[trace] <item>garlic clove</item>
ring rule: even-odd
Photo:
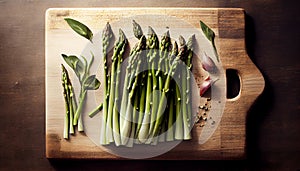
[[[199,87],[200,89],[200,96],[203,96],[207,90],[209,90],[212,85],[217,81],[220,79],[218,78],[214,80],[211,79],[210,76],[207,76],[202,83],[201,83]]]
[[[203,69],[208,72],[210,73],[214,73],[216,70],[216,66],[214,62],[211,57],[209,57],[204,51],[204,54],[202,56],[202,61],[201,61]]]
[[[211,87],[212,81],[211,79],[207,80],[206,80],[201,83],[203,84],[200,84],[200,96],[203,96],[206,91]]]

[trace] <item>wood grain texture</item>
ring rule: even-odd
[[[170,151],[153,159],[228,159],[232,158],[239,159],[243,158],[245,153],[245,138],[246,114],[249,108],[257,97],[262,93],[264,86],[264,79],[246,53],[245,47],[244,30],[244,13],[243,9],[221,9],[213,8],[209,9],[189,8],[127,8],[123,9],[119,8],[102,9],[51,9],[47,11],[46,20],[46,92],[46,154],[48,158],[86,158],[109,159],[122,159],[119,157],[108,153],[102,147],[98,147],[90,141],[88,137],[82,134],[76,134],[76,136],[71,136],[71,140],[67,141],[62,138],[63,126],[63,117],[62,113],[63,109],[58,107],[63,101],[56,98],[60,84],[56,66],[59,66],[53,56],[58,55],[54,46],[64,46],[62,42],[52,37],[59,37],[64,33],[59,30],[69,29],[63,19],[65,17],[69,17],[77,19],[86,24],[91,28],[100,30],[104,27],[105,21],[113,22],[118,20],[122,17],[128,17],[134,15],[165,15],[179,18],[184,20],[191,24],[195,28],[199,27],[200,18],[216,32],[216,43],[222,64],[223,70],[230,69],[237,69],[241,84],[240,94],[233,99],[227,99],[223,116],[220,124],[208,141],[203,144],[199,144],[197,138],[193,138],[192,141],[183,142],[178,146]],[[65,49],[70,50],[74,53],[80,53],[79,51],[84,44],[76,41],[82,38],[67,38],[74,43]],[[193,135],[199,135],[202,129],[195,127],[192,132]],[[171,29],[177,26],[172,23],[168,23]],[[222,96],[226,96],[224,88]],[[223,84],[222,87],[227,86]]]

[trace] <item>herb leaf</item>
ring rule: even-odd
[[[92,32],[87,26],[80,22],[76,20],[70,18],[66,18],[64,19],[73,30],[80,35],[84,37],[92,42],[93,34]]]
[[[207,38],[209,41],[214,41],[215,35],[215,34],[204,22],[200,21],[200,25],[202,30],[204,34]]]
[[[101,83],[100,82],[96,77],[95,75],[92,75],[88,77],[84,82],[83,86],[85,90],[97,90],[100,86]]]
[[[78,78],[80,78],[85,72],[85,66],[83,62],[82,64],[82,62],[78,57],[73,55],[69,56],[68,56],[64,54],[62,54],[62,56],[65,61],[74,71]]]
[[[207,26],[204,22],[200,20],[200,25],[203,32],[206,37],[211,43],[213,47],[214,51],[216,57],[218,62],[219,62],[219,58],[215,44],[214,40],[215,38],[215,34],[212,29]]]

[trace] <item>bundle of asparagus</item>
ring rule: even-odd
[[[118,39],[114,45],[113,55],[109,57],[108,52],[110,46],[113,42],[113,32],[108,22],[102,32],[102,37],[104,84],[104,99],[102,103],[88,115],[92,117],[103,109],[103,116],[101,126],[100,144],[107,145],[114,142],[116,146],[124,145],[130,147],[135,143],[140,144],[156,144],[163,141],[186,140],[191,139],[192,115],[191,100],[191,87],[190,82],[192,65],[193,49],[195,38],[195,34],[189,38],[187,44],[183,37],[179,35],[179,47],[176,41],[172,43],[169,31],[163,34],[160,41],[153,28],[149,26],[148,31],[148,36],[144,36],[140,25],[133,20],[133,32],[138,41],[129,54],[127,64],[123,64],[125,57],[125,52],[128,42],[124,32],[120,29]],[[70,134],[75,134],[74,126],[78,125],[78,131],[83,131],[82,118],[81,114],[86,97],[87,90],[97,90],[101,84],[95,75],[89,75],[89,71],[94,58],[93,53],[89,64],[85,57],[81,56],[81,59],[73,55],[68,56],[62,53],[62,56],[65,61],[75,73],[80,83],[80,90],[78,98],[78,107],[70,78],[66,69],[62,64],[62,83],[66,110],[65,117],[64,138],[68,139]],[[93,33],[87,26],[80,22],[69,18],[64,19],[76,33],[93,43]],[[217,61],[219,60],[214,42],[215,34],[207,25],[200,21],[200,25],[204,34],[213,46]],[[216,69],[212,60],[205,53],[202,63],[204,71],[212,72]],[[207,80],[203,85],[208,83],[207,87],[200,87],[200,97],[211,85],[212,80]],[[126,66],[126,71],[124,75],[124,83],[121,83],[121,75],[122,66]],[[110,67],[107,62],[111,58],[112,63]]]
[[[105,80],[104,86],[105,96],[103,104],[103,115],[101,129],[100,144],[105,145],[114,142],[116,146],[124,145],[130,147],[135,143],[140,144],[144,143],[156,145],[158,141],[188,140],[191,139],[190,131],[191,127],[191,103],[190,76],[191,63],[193,54],[193,47],[194,34],[189,40],[187,44],[182,36],[179,37],[180,48],[175,41],[172,46],[169,30],[163,35],[160,42],[153,28],[149,26],[147,39],[143,32],[140,25],[133,20],[133,32],[138,41],[129,54],[124,77],[124,83],[120,85],[121,77],[121,67],[122,63],[125,58],[124,52],[127,44],[127,40],[122,30],[119,30],[119,38],[115,44],[112,59],[111,67],[108,67],[106,60],[108,60],[107,49],[108,45],[112,43],[111,38],[113,34],[109,22],[105,27],[102,35],[103,45],[103,56]],[[177,71],[179,64],[184,64],[188,67],[180,71]],[[177,85],[173,78],[176,74],[181,83]]]

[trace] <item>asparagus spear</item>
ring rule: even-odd
[[[170,34],[168,30],[166,33],[164,33],[161,40],[159,50],[160,48],[160,57],[158,66],[158,70],[161,71],[165,71],[165,75],[166,77],[167,73],[169,66],[167,61],[169,60],[167,58],[169,54],[169,50],[171,43]]]
[[[187,94],[189,89],[187,87],[187,81],[186,79],[187,77],[189,81],[189,79],[187,75],[188,72],[186,68],[184,68],[181,73],[181,79],[182,97],[182,107],[181,111],[183,119],[183,130],[184,136],[183,134],[183,139],[191,139],[190,132],[190,126],[189,121],[190,123],[190,119],[188,116],[187,103],[188,97],[187,99]],[[187,59],[187,46],[185,41],[183,37],[181,35],[179,38],[181,48],[184,48],[185,50],[185,56],[184,54],[181,59],[184,63]]]
[[[152,108],[154,105],[155,102],[156,104],[156,99],[152,99],[151,94],[151,90],[155,90],[157,85],[156,86],[155,76],[153,70],[148,70],[147,84],[146,93],[145,112],[143,118],[142,124],[141,125],[139,130],[138,128],[138,138],[140,142],[145,143],[149,135],[150,121],[150,117],[155,113],[153,112],[150,113],[152,101],[153,101],[153,103]],[[158,38],[152,27],[148,26],[148,36],[149,36],[147,40],[147,57],[149,60],[148,64],[148,68],[152,67],[151,66],[151,64],[156,63],[154,62],[157,56],[157,51],[159,44]],[[152,96],[156,96],[154,92],[157,92],[155,91],[154,91]],[[152,83],[153,81],[153,85],[152,87]]]
[[[89,113],[89,117],[91,118],[95,116],[98,112],[102,111],[103,107],[103,103],[101,103],[101,104],[97,106],[94,110]]]
[[[133,117],[132,114],[133,111],[132,104],[134,98],[132,98],[134,93],[135,91],[136,93],[136,88],[132,88],[130,85],[129,80],[128,80],[130,76],[133,81],[134,76],[136,76],[135,80],[136,79],[138,79],[137,75],[138,73],[137,62],[143,55],[143,51],[145,50],[146,40],[145,36],[141,36],[139,41],[133,49],[130,56],[129,57],[129,62],[127,67],[126,70],[124,85],[122,101],[121,112],[124,116],[124,119],[121,120],[121,135],[122,145],[126,144],[130,135],[132,126],[131,125]]]
[[[117,67],[115,81],[117,86],[115,86],[115,96],[113,114],[113,133],[116,146],[119,146],[121,143],[120,133],[119,118],[119,112],[118,114],[119,106],[119,88],[120,82],[121,68],[121,64],[123,61],[123,60],[125,49],[127,45],[127,39],[123,31],[120,28],[119,32],[120,32],[119,38],[123,45],[122,46],[118,54],[117,59]]]
[[[125,36],[125,35],[121,29],[119,29],[119,38],[115,45],[114,52],[112,57],[111,78],[110,87],[110,91],[108,113],[106,132],[107,140],[109,142],[113,142],[113,141],[115,137],[115,141],[116,145],[120,145],[119,128],[119,124],[118,113],[113,111],[118,110],[113,106],[117,107],[116,101],[119,95],[118,86],[116,86],[117,81],[117,77],[120,71],[120,65],[122,58],[123,55],[125,51],[125,48],[127,44],[127,40]],[[112,132],[112,127],[113,129],[114,132]]]
[[[162,90],[165,82],[166,77],[168,73],[169,66],[168,65],[168,59],[170,48],[171,43],[169,31],[167,31],[163,36],[161,40],[160,47],[160,58],[159,67],[162,67],[162,71],[165,71],[160,73],[164,75],[159,75],[159,90]],[[162,133],[166,131],[168,125],[167,122],[167,117],[165,117],[161,130]],[[167,103],[165,111],[164,116],[168,115],[169,105],[169,103]],[[159,139],[160,143],[161,142],[165,141],[165,136],[160,136]]]
[[[138,100],[139,96],[138,93],[136,93],[134,99],[134,104],[132,114],[132,119],[131,130],[127,130],[130,131],[130,138],[126,145],[128,147],[132,147],[133,145],[134,140],[135,136],[137,121],[137,115],[139,108],[138,110],[139,106],[138,107],[139,103],[138,105],[139,101],[139,98]]]
[[[143,36],[143,32],[140,25],[134,20],[133,21],[133,31],[136,38],[139,39]]]
[[[173,141],[174,139],[174,130],[175,130],[173,125],[174,123],[174,114],[176,114],[176,112],[174,112],[174,108],[176,108],[176,104],[177,100],[176,98],[175,89],[178,88],[175,81],[173,80],[172,79],[170,90],[171,92],[168,99],[170,100],[168,111],[168,119],[167,117],[168,122],[168,126],[167,133],[166,138],[167,136],[167,141]],[[174,61],[172,60],[177,56],[178,52],[178,46],[175,40],[173,47],[172,46],[172,51],[171,55],[167,59],[166,64],[168,65],[168,69],[170,66],[170,61]]]
[[[181,98],[179,86],[176,84],[174,84],[173,88],[175,92],[174,96],[175,100],[174,104],[175,106],[175,133],[174,138],[177,139],[183,139],[182,126],[182,118],[180,114],[180,110],[181,108],[180,106],[181,102]],[[178,45],[176,41],[175,40],[173,47],[172,54],[170,60],[170,64],[172,63],[175,58],[174,57],[178,55]]]
[[[183,118],[181,114],[181,97],[180,90],[178,86],[178,84],[175,88],[176,93],[175,97],[176,95],[176,110],[175,114],[176,118],[175,123],[175,136],[174,138],[178,140],[182,140],[183,138]]]
[[[104,145],[108,143],[106,139],[106,131],[108,107],[109,93],[109,79],[108,70],[107,59],[108,57],[107,52],[110,45],[112,41],[113,35],[113,31],[112,33],[111,27],[109,23],[107,23],[102,33],[102,48],[103,54],[104,72],[104,92],[103,111],[103,116],[101,124],[101,127],[100,144]]]
[[[141,110],[139,110],[139,118],[136,113],[134,114],[136,115],[130,119],[136,121],[138,117],[139,119],[139,120],[138,124],[132,124],[137,125],[138,128],[142,121],[141,120],[143,116],[142,114],[143,114],[145,107],[142,106],[145,100],[145,94],[146,93],[142,92],[139,93],[139,90],[143,91],[144,90],[145,92],[145,72],[140,73],[140,70],[145,63],[144,56],[145,56],[146,40],[145,36],[142,36],[140,40],[141,44],[138,46],[141,46],[141,48],[137,55],[136,61],[136,65],[135,69],[132,70],[132,74],[133,72],[135,76],[133,86],[132,84],[131,89],[129,95],[128,108],[127,106],[126,116],[132,115],[132,113],[131,111],[134,110],[133,112],[135,112],[136,109],[132,108],[132,104],[134,103],[134,96],[139,96],[139,94],[143,94],[142,95],[141,100],[140,105],[141,103]],[[126,126],[124,130],[125,131],[130,129],[130,125],[131,123],[129,119],[127,117],[126,122]],[[138,88],[138,82],[140,82],[140,86]],[[142,75],[142,77],[139,76]],[[130,132],[131,131],[127,132],[130,133]]]
[[[175,73],[177,68],[177,66],[181,58],[185,55],[186,51],[186,47],[181,47],[178,54],[172,63],[172,64],[168,73],[165,83],[162,93],[162,95],[159,101],[159,103],[155,125],[154,124],[153,136],[158,136],[159,130],[160,132],[161,125],[163,121],[164,106],[166,102],[166,100],[165,95],[166,97],[169,91],[170,85],[171,80]]]
[[[122,101],[120,112],[120,128],[123,130],[123,125],[126,112],[127,109],[128,95],[130,87],[128,82],[132,75],[130,71],[134,67],[134,63],[137,57],[136,53],[137,54],[140,51],[141,47],[141,42],[138,42],[131,51],[129,56],[129,60],[126,68],[124,84],[123,88]],[[135,37],[139,39],[142,37],[143,33],[143,32],[139,24],[134,20],[133,21],[133,30]],[[123,131],[122,130],[121,132],[121,140],[123,136]],[[123,145],[125,145],[124,143]]]
[[[63,93],[65,101],[65,109],[66,111],[64,121],[64,132],[63,136],[65,139],[69,139],[69,132],[70,124],[69,126],[70,120],[69,121],[70,112],[70,108],[68,96],[68,82],[69,78],[68,73],[64,66],[62,65],[61,64],[62,68],[62,79]]]
[[[187,68],[187,86],[186,84],[187,91],[186,89],[187,97],[185,106],[186,104],[187,106],[187,118],[188,130],[185,130],[184,139],[191,139],[190,130],[192,114],[192,110],[191,106],[192,106],[190,99],[191,101],[191,92],[190,81],[191,77],[190,73],[192,68],[192,64],[193,50],[193,44],[195,40],[195,35],[193,35],[188,39],[187,46],[188,52],[186,62]],[[186,132],[187,131],[189,132]]]

